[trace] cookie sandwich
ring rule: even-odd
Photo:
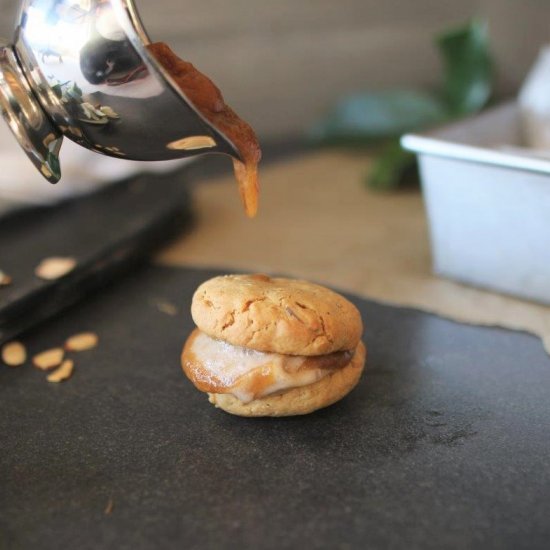
[[[357,385],[364,367],[366,350],[361,340],[363,328],[360,313],[354,305],[342,296],[322,286],[305,281],[256,275],[228,275],[214,278],[203,283],[193,295],[191,313],[197,327],[187,339],[181,356],[182,368],[187,376],[199,390],[208,394],[210,402],[229,413],[244,416],[285,416],[306,414],[330,405],[343,398]]]

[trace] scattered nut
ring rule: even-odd
[[[108,501],[106,506],[104,512],[105,515],[109,515],[113,512],[114,508],[114,501],[111,497]]]
[[[26,362],[27,356],[26,348],[19,342],[11,342],[4,345],[1,353],[2,361],[8,366],[13,367],[17,367],[22,365]]]
[[[74,363],[71,359],[67,359],[53,372],[47,376],[47,381],[53,383],[59,383],[68,379],[71,377],[74,369]]]
[[[35,271],[36,276],[45,280],[56,280],[68,274],[76,267],[77,263],[74,258],[66,257],[52,257],[43,260],[37,267]]]
[[[65,343],[65,350],[79,352],[89,350],[97,346],[99,340],[97,334],[90,332],[86,332],[84,333],[76,334],[68,339]]]
[[[12,284],[12,278],[0,269],[0,287],[3,287],[8,286]]]
[[[175,316],[178,314],[178,310],[176,306],[173,304],[169,302],[163,301],[159,301],[155,303],[155,304],[157,308],[160,312],[164,313],[170,316]]]
[[[54,348],[43,352],[33,357],[32,362],[34,366],[42,370],[49,370],[58,366],[62,363],[64,356],[65,351],[61,348]]]

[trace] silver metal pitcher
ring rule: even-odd
[[[59,153],[64,136],[89,149],[102,154],[132,160],[166,160],[187,157],[207,152],[227,154],[240,159],[235,146],[215,127],[202,116],[146,47],[150,42],[133,0],[22,0],[13,44],[0,43],[0,102],[3,116],[23,149],[44,177],[54,184],[61,176]]]

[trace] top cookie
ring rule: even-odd
[[[202,284],[194,294],[191,311],[193,319],[200,330],[212,337],[221,339],[231,344],[260,351],[294,355],[322,355],[343,350],[354,350],[358,344],[363,330],[360,314],[356,307],[342,296],[324,287],[306,281],[281,278],[271,278],[265,275],[227,275],[211,279]]]

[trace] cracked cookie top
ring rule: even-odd
[[[211,279],[202,284],[194,294],[191,311],[193,319],[199,329],[211,337],[220,339],[234,345],[261,351],[292,355],[322,355],[338,351],[355,349],[361,337],[363,328],[360,313],[354,305],[338,293],[316,284],[305,281],[281,278],[271,278],[265,275],[227,275]]]

